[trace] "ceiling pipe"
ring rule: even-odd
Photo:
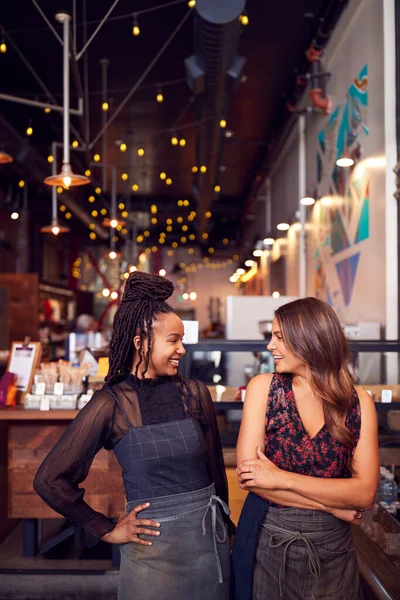
[[[206,165],[208,171],[199,175],[196,183],[199,190],[200,231],[205,230],[207,221],[204,215],[211,205],[215,195],[214,186],[219,176],[219,165],[221,158],[224,130],[220,126],[221,119],[226,119],[233,93],[239,84],[245,60],[237,54],[241,24],[239,18],[245,7],[245,0],[232,0],[218,3],[213,0],[197,0],[194,15],[194,55],[185,60],[186,76],[188,85],[196,97],[200,120],[204,120],[204,124],[198,129],[196,166]]]

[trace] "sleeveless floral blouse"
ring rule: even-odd
[[[325,425],[320,430],[312,439],[305,430],[296,406],[292,386],[292,375],[274,373],[269,392],[265,431],[265,455],[280,468],[290,472],[317,477],[332,478],[350,478],[351,474],[347,466],[348,456],[348,450],[328,432]],[[356,447],[359,439],[361,423],[360,405],[357,393],[354,388],[352,399],[346,419],[346,426],[353,433]]]

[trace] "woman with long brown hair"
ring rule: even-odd
[[[361,597],[357,565],[352,539],[350,524],[359,524],[363,511],[373,506],[379,479],[379,457],[376,412],[373,400],[362,387],[354,385],[349,348],[336,314],[328,304],[315,298],[305,298],[284,305],[276,311],[268,349],[273,353],[276,373],[257,375],[248,385],[237,449],[237,471],[241,487],[266,500],[255,546],[253,580],[247,597],[257,600],[356,599]]]

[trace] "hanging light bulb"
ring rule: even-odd
[[[164,97],[161,88],[158,88],[156,99],[158,103],[162,103],[164,99]]]
[[[132,185],[132,191],[135,192],[139,190],[139,185],[135,183],[135,184]]]
[[[206,173],[207,171],[207,167],[204,165],[203,164],[200,168],[201,173]]]
[[[25,182],[24,180],[20,180],[18,183],[18,185],[21,189],[22,188],[25,186]]]
[[[112,250],[112,251],[109,252],[109,257],[112,261],[113,260],[117,257],[117,253],[116,252]]]
[[[169,185],[173,184],[172,183],[172,179],[171,178],[167,178],[166,180],[166,184]]]
[[[145,152],[143,148],[141,147],[139,148],[138,148],[137,152],[138,156],[144,156]]]
[[[165,172],[161,172],[160,174],[160,178],[161,180],[165,180],[167,176]]]
[[[101,158],[100,154],[96,153],[93,157],[94,162],[100,162]]]
[[[218,193],[222,190],[221,189],[220,185],[215,185],[214,187],[214,191],[217,193]]]
[[[199,169],[198,168],[197,166],[193,166],[192,168],[192,172],[195,173],[197,173]]]
[[[188,2],[188,6],[189,8],[193,8],[196,4],[196,0],[189,0]]]
[[[72,144],[71,144],[73,148],[78,148],[79,146],[79,142],[77,140],[73,140]]]
[[[126,152],[127,148],[127,144],[123,142],[121,142],[119,146],[120,151],[122,152]]]
[[[137,16],[138,15],[134,14],[133,20],[132,35],[136,37],[140,35],[140,28],[138,24]]]
[[[105,113],[106,112],[109,110],[109,103],[106,101],[105,100],[102,104],[102,109]]]
[[[249,19],[246,13],[243,13],[239,18],[240,21],[243,26],[247,26],[249,23]]]
[[[122,173],[121,178],[124,181],[128,180],[128,174],[126,173]]]
[[[105,297],[109,297],[111,292],[110,291],[108,288],[104,288],[102,291],[102,295]]]
[[[220,122],[220,127],[222,128],[226,128],[227,124],[226,120],[225,119],[221,119]]]
[[[92,170],[89,169],[85,170],[85,175],[86,177],[90,177],[91,175],[91,171]]]
[[[111,293],[110,297],[112,300],[116,300],[118,297],[118,292],[116,291],[114,291],[112,292]]]
[[[47,114],[51,113],[51,109],[48,107],[47,106],[44,110],[45,113]]]
[[[177,135],[173,135],[171,138],[171,144],[174,146],[178,145],[179,142],[177,137],[175,136]]]
[[[54,161],[54,157],[51,155],[50,154],[47,158],[47,160],[51,165]]]
[[[179,144],[182,148],[183,147],[186,145],[186,139],[183,138],[179,140]]]
[[[9,154],[2,150],[0,150],[0,164],[5,164],[13,162],[13,157]]]
[[[11,219],[13,220],[17,220],[19,217],[19,213],[16,211],[15,211],[11,213]]]
[[[26,134],[27,136],[31,136],[33,134],[33,130],[32,126],[28,126],[26,130]]]
[[[116,219],[111,219],[110,221],[110,225],[112,228],[116,228],[118,224],[118,220]]]
[[[0,44],[0,53],[4,53],[3,54],[7,52],[7,46],[5,41],[4,38],[3,38]]]

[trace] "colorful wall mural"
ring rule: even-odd
[[[330,303],[339,314],[350,304],[364,242],[370,237],[369,177],[368,160],[363,160],[363,141],[369,135],[368,122],[368,65],[364,66],[348,89],[346,99],[335,107],[324,129],[319,132],[317,147],[317,178],[319,202],[315,206],[312,219],[316,245],[314,255],[315,287],[316,295]],[[336,161],[340,158],[354,159],[354,166],[345,168],[337,166]]]

